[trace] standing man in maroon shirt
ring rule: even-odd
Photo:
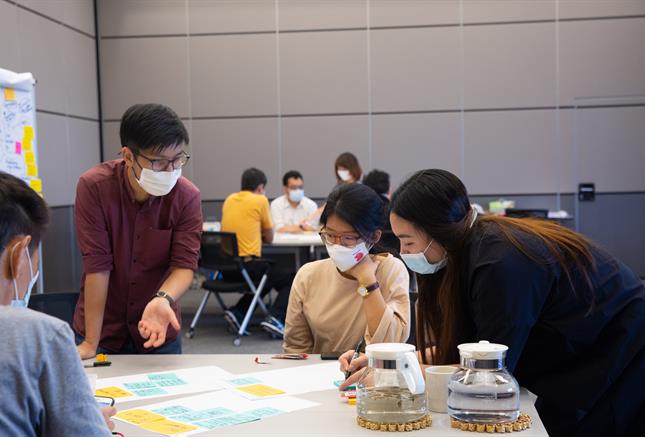
[[[188,134],[182,122],[170,108],[155,104],[133,105],[126,111],[121,121],[120,132],[122,159],[102,163],[86,171],[78,181],[75,208],[77,234],[83,261],[83,273],[80,297],[75,311],[74,326],[77,336],[78,352],[83,360],[100,353],[181,353],[179,299],[190,286],[197,266],[202,226],[201,198],[199,190],[180,174],[189,157],[183,148],[189,143]]]

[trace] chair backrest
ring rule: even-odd
[[[33,294],[29,301],[29,308],[52,316],[60,319],[68,323],[72,327],[74,313],[80,292],[64,292],[62,293],[49,293]]]
[[[238,254],[238,247],[235,233],[223,232],[203,232],[201,241],[200,258],[200,267],[210,270],[226,271],[227,270],[238,270],[240,260]]]
[[[523,209],[507,208],[505,214],[507,217],[518,218],[527,218],[531,217],[538,218],[548,218],[548,209]]]

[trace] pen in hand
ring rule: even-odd
[[[364,346],[365,339],[366,338],[362,337],[356,346],[353,354],[348,364],[349,364],[348,369],[345,374],[345,379],[348,379],[351,374],[351,371],[349,370],[349,366],[351,366],[352,361],[359,357],[361,348]]]

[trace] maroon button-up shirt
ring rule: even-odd
[[[85,337],[84,286],[86,274],[106,271],[110,272],[108,291],[100,342],[100,347],[119,352],[130,337],[140,353],[146,351],[143,347],[144,340],[138,332],[138,325],[145,307],[170,273],[171,267],[197,270],[202,228],[201,198],[198,188],[182,176],[171,192],[165,196],[157,197],[151,196],[147,202],[140,204],[136,202],[132,188],[127,178],[127,168],[123,160],[115,160],[96,165],[81,176],[77,186],[75,209],[77,235],[83,261],[83,272],[80,297],[74,314],[74,329]],[[173,341],[179,333],[169,326],[166,341]],[[180,310],[178,305],[173,308],[180,323]]]

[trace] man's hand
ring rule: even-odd
[[[182,329],[167,299],[161,298],[153,298],[147,305],[139,322],[138,327],[140,335],[147,340],[143,346],[146,348],[158,347],[164,345],[166,338],[166,332],[169,324],[178,331]]]
[[[112,407],[105,407],[100,409],[105,422],[108,427],[110,431],[113,431],[115,427],[114,423],[110,418],[115,415],[117,411],[116,408]]]
[[[77,350],[80,356],[81,360],[89,359],[96,356],[97,345],[90,344],[87,340],[85,340],[77,346]]]

